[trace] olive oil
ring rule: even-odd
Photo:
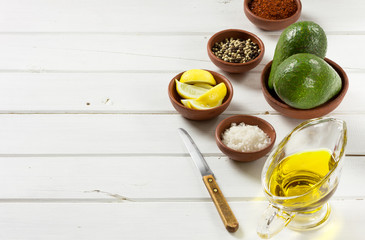
[[[329,172],[336,167],[336,163],[333,158],[330,151],[326,149],[320,149],[316,150],[296,153],[285,158],[270,172],[267,173],[272,175],[267,177],[270,194],[281,198],[277,202],[285,207],[295,208],[298,210],[312,210],[321,205],[334,192],[335,188],[329,189],[327,181],[322,181]],[[296,197],[295,200],[289,197]]]

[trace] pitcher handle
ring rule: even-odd
[[[267,239],[271,238],[272,237],[278,233],[289,224],[289,223],[293,218],[295,214],[286,212],[270,204],[265,211],[258,225],[257,230],[258,235],[262,238]]]

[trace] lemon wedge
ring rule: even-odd
[[[188,108],[192,108],[191,103],[190,105],[190,101],[193,101],[189,99],[182,99],[181,102],[184,106]]]
[[[175,80],[176,84],[176,89],[178,93],[182,98],[191,99],[195,99],[199,97],[208,91],[208,89],[203,88],[192,85],[187,84],[179,82],[176,78]]]
[[[200,83],[206,83],[212,85],[216,85],[216,82],[212,74],[209,72],[205,70],[197,69],[190,69],[192,70],[185,71],[182,75],[180,79],[180,82],[183,83],[191,84]]]
[[[207,89],[209,89],[213,88],[213,86],[209,84],[205,83],[194,83],[196,84],[192,84],[195,86]]]
[[[190,108],[200,110],[205,110],[220,106],[222,103],[223,99],[215,103],[217,104],[213,106],[202,102],[197,100],[191,99],[190,100],[189,98],[188,103],[190,106]]]
[[[206,108],[211,108],[216,107],[222,104],[223,100],[227,93],[227,89],[225,84],[224,83],[220,83],[212,88],[196,99],[194,103],[190,101],[190,103],[194,109],[196,105],[197,102],[199,106]]]
[[[189,108],[200,110],[205,110],[220,106],[222,104],[223,100],[226,95],[227,91],[227,89],[224,83],[221,83],[216,86],[212,88],[208,91],[196,99],[183,99],[180,101],[184,104],[183,105]]]

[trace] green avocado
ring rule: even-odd
[[[273,90],[273,80],[272,78],[277,68],[284,60],[292,55],[299,53],[309,53],[314,54],[324,59],[327,49],[327,38],[325,33],[323,29],[317,24],[313,22],[309,21],[304,21],[302,22],[298,22],[291,25],[284,30],[280,36],[276,46],[270,74],[268,84],[269,88]]]
[[[274,89],[280,99],[290,106],[299,109],[310,109],[318,106],[326,102],[339,93],[342,87],[342,82],[340,77],[336,71],[326,62],[321,58],[317,57],[316,55],[305,53],[300,53],[291,56],[282,62],[277,68],[273,77],[273,81]]]

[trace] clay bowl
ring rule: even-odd
[[[244,162],[253,161],[258,159],[262,157],[270,151],[274,145],[276,138],[276,134],[275,130],[270,123],[260,118],[248,115],[235,115],[221,121],[216,128],[215,135],[216,143],[220,150],[230,158],[234,160]],[[243,122],[248,125],[256,125],[266,133],[271,139],[271,143],[265,148],[259,151],[251,152],[242,152],[234,150],[228,147],[222,143],[221,137],[223,132],[230,127],[232,123],[240,123]]]
[[[270,73],[272,61],[267,64],[263,70],[261,77],[261,85],[262,91],[266,100],[272,108],[279,112],[283,115],[293,118],[302,119],[307,119],[320,117],[325,115],[331,112],[340,104],[344,97],[348,89],[349,85],[348,77],[342,68],[336,63],[329,59],[325,58],[324,60],[334,68],[341,78],[342,82],[342,88],[340,92],[333,98],[327,102],[317,107],[310,109],[298,109],[291,107],[285,103],[278,97],[274,91],[269,90],[268,85],[268,78]]]
[[[278,20],[272,20],[260,17],[256,15],[252,12],[251,11],[248,6],[251,1],[252,0],[244,0],[244,12],[248,19],[255,25],[259,28],[270,31],[278,30],[283,29],[296,22],[299,18],[301,14],[302,7],[301,2],[300,0],[293,0],[296,2],[297,6],[297,11],[291,16],[287,18]]]
[[[228,79],[224,76],[214,71],[206,70],[210,72],[213,76],[218,84],[222,82],[226,85],[227,89],[227,93],[223,101],[222,105],[214,108],[205,110],[201,110],[191,109],[186,107],[181,103],[181,99],[182,99],[179,95],[176,90],[176,86],[175,79],[179,80],[181,76],[184,72],[179,73],[179,74],[172,78],[169,84],[168,89],[168,94],[171,102],[174,108],[184,117],[191,120],[207,120],[216,117],[226,110],[230,103],[232,99],[233,95],[233,89],[232,85]]]
[[[254,34],[243,30],[237,29],[228,29],[216,33],[210,38],[207,45],[207,49],[208,55],[211,61],[218,67],[224,71],[231,73],[240,73],[248,71],[257,66],[261,61],[264,55],[265,49],[264,45],[261,39]],[[220,59],[213,54],[212,48],[216,42],[220,42],[226,39],[232,37],[236,39],[238,38],[246,40],[250,38],[252,42],[256,43],[261,51],[259,55],[254,59],[248,62],[244,63],[234,63],[226,62]]]

